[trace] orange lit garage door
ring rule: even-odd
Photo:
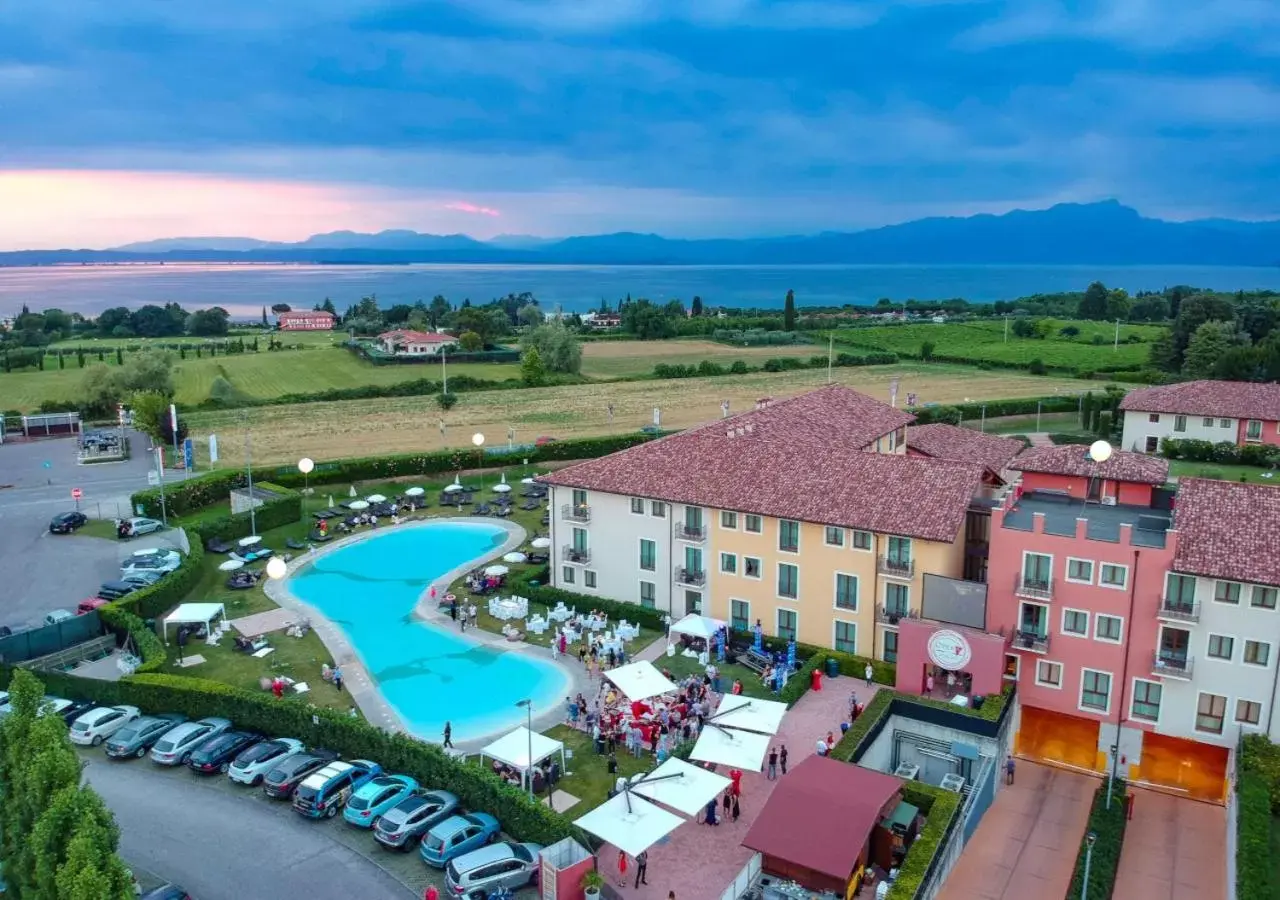
[[[1141,765],[1131,768],[1131,780],[1144,783],[1195,799],[1219,803],[1225,802],[1226,777],[1229,753],[1227,749],[1179,738],[1147,732],[1143,736]]]
[[[1022,707],[1021,722],[1016,744],[1019,755],[1046,762],[1063,764],[1091,771],[1097,769],[1099,756],[1098,747],[1099,725],[1097,721],[1030,707]]]

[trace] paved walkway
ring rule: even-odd
[[[649,851],[648,885],[634,888],[634,862],[629,867],[626,887],[617,887],[617,850],[607,845],[599,854],[601,871],[609,876],[617,895],[628,900],[665,900],[672,889],[680,900],[706,900],[719,896],[745,866],[753,853],[740,844],[777,783],[766,778],[764,773],[747,772],[743,779],[739,821],[724,819],[714,828],[688,821]],[[788,747],[790,768],[813,753],[816,742],[832,730],[839,736],[839,724],[846,720],[851,690],[857,690],[859,702],[868,703],[880,686],[867,687],[861,679],[841,677],[824,681],[821,692],[809,692],[786,714],[775,744]],[[665,648],[665,641],[657,641],[654,647]]]
[[[1031,432],[1026,435],[1029,440],[1032,447],[1050,447],[1054,446],[1047,433],[1041,432]]]
[[[1069,887],[1080,842],[1086,828],[1091,802],[1099,781],[1089,776],[1018,760],[1015,785],[1002,787],[939,893],[939,900],[1051,900],[1065,896]],[[1116,898],[1145,896],[1116,891]]]
[[[1226,809],[1220,806],[1135,788],[1133,816],[1127,827],[1114,894],[1116,898],[1135,897],[1144,900],[1226,900]]]

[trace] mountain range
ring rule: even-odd
[[[1185,264],[1247,266],[1280,266],[1280,221],[1247,222],[1220,218],[1178,222],[1146,217],[1112,199],[1092,204],[1060,204],[1044,210],[1016,210],[1003,214],[929,218],[860,231],[743,239],[675,239],[630,232],[553,239],[509,234],[485,241],[462,234],[436,235],[398,229],[371,234],[343,231],[317,234],[297,243],[269,242],[247,237],[176,237],[130,244],[103,250],[31,250],[0,253],[0,265],[31,265],[144,262],[273,262],[323,264],[387,264],[436,263],[652,265],[952,264],[1131,265]]]

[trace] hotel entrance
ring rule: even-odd
[[[1020,728],[1014,740],[1017,753],[1028,758],[1047,763],[1064,765],[1089,771],[1101,771],[1104,764],[1104,754],[1099,752],[1099,721],[1066,715],[1041,708],[1022,706]]]

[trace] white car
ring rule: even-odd
[[[161,549],[150,549],[136,552],[121,563],[121,570],[122,578],[127,578],[135,572],[154,572],[163,574],[174,571],[181,565],[182,557],[177,551]]]
[[[283,738],[258,743],[247,748],[234,758],[228,771],[228,779],[238,783],[253,786],[259,785],[269,771],[288,759],[305,751],[304,743],[295,739]]]
[[[78,717],[71,725],[68,735],[72,743],[84,746],[98,746],[127,723],[139,717],[141,711],[133,706],[98,707]]]
[[[130,537],[159,531],[164,527],[162,521],[149,518],[139,517],[124,520],[129,529],[128,533]]]

